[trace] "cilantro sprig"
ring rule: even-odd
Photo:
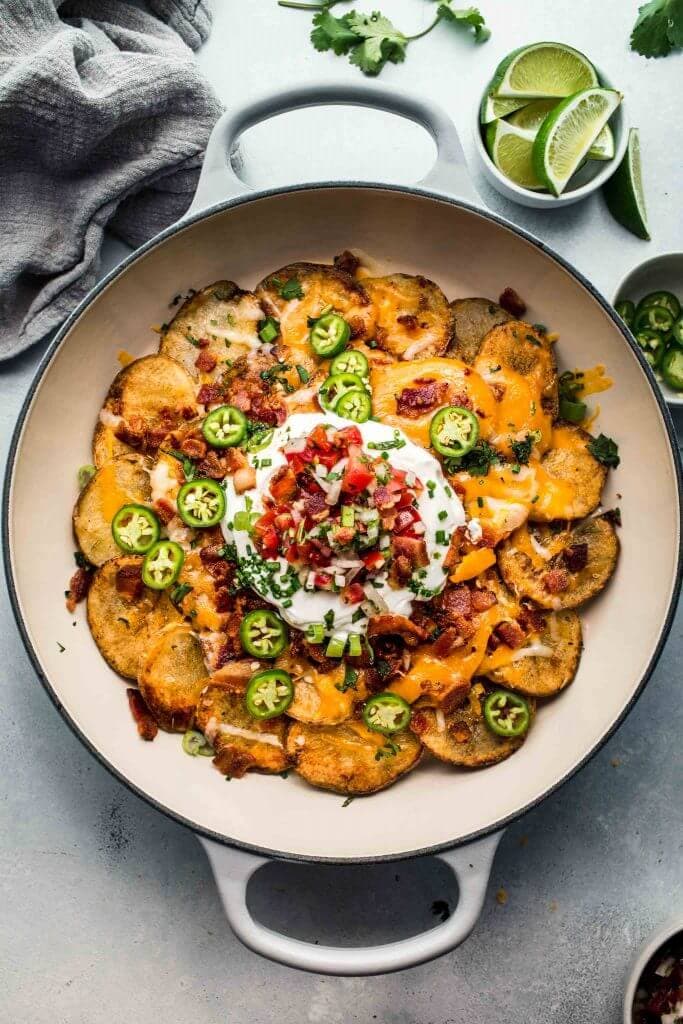
[[[650,0],[639,8],[639,13],[630,38],[631,49],[646,57],[666,57],[672,50],[683,47],[683,0]]]
[[[345,56],[366,75],[377,76],[387,63],[401,64],[406,58],[407,47],[410,43],[427,35],[442,21],[470,29],[476,42],[484,42],[491,35],[478,8],[454,8],[451,0],[439,0],[434,20],[425,30],[413,35],[406,35],[378,10],[369,14],[352,10],[338,18],[330,13],[330,8],[346,0],[324,0],[320,3],[303,3],[296,0],[278,0],[280,6],[302,10],[315,11],[311,41],[315,49],[321,52],[331,51],[338,56]]]

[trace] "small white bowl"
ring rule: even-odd
[[[565,191],[558,197],[546,192],[535,192],[524,188],[511,181],[496,168],[488,153],[482,136],[479,104],[476,109],[474,120],[474,142],[484,175],[492,186],[505,197],[527,207],[549,209],[571,205],[589,196],[603,185],[617,169],[625,153],[628,140],[628,132],[625,117],[625,106],[623,100],[609,121],[615,139],[615,156],[609,161],[588,161],[575,175]],[[602,71],[596,67],[600,83],[606,88],[616,88]]]
[[[633,1024],[633,1007],[635,996],[643,971],[650,960],[662,946],[679,933],[683,933],[683,915],[678,915],[661,925],[650,934],[633,959],[629,972],[624,998],[623,1009],[623,1024]]]
[[[613,304],[630,298],[637,306],[639,300],[650,292],[664,290],[669,291],[676,295],[683,308],[683,252],[664,253],[649,259],[638,265],[623,278],[613,297]],[[675,392],[663,382],[658,381],[662,393],[667,403],[672,406],[683,406],[683,392]]]

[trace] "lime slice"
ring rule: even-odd
[[[499,98],[526,98],[566,97],[580,90],[597,86],[599,82],[595,68],[582,53],[561,43],[549,42],[539,42],[512,52],[499,65],[492,80],[492,92]]]
[[[524,106],[528,101],[524,99],[502,99],[492,96],[490,90],[489,86],[482,99],[480,110],[480,119],[482,124],[487,124],[495,120],[506,116]]]
[[[533,147],[533,163],[536,174],[556,196],[560,195],[621,101],[622,95],[616,91],[597,87],[582,90],[562,101],[546,118],[539,129]]]
[[[531,102],[516,110],[508,119],[510,123],[524,130],[538,131],[545,118],[557,107],[558,101],[555,97]],[[615,147],[613,135],[609,125],[605,125],[588,152],[587,159],[602,160],[609,160],[614,157]],[[513,102],[500,100],[497,102]]]
[[[492,160],[498,170],[510,180],[521,187],[532,190],[544,189],[545,185],[538,177],[534,169],[532,159],[533,146],[536,133],[518,128],[503,120],[498,120],[487,126],[486,132],[486,145]]]
[[[608,207],[614,218],[628,230],[638,237],[646,240],[650,240],[647,218],[641,168],[639,135],[637,128],[630,128],[627,150],[621,163],[613,175],[606,183],[603,189]]]

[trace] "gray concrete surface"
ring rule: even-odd
[[[595,759],[569,784],[506,833],[497,856],[483,917],[469,942],[448,957],[402,974],[366,980],[340,980],[304,975],[264,962],[239,945],[225,923],[206,861],[194,837],[135,798],[96,764],[64,725],[33,675],[4,596],[0,600],[0,674],[5,725],[0,736],[0,1021],[21,1024],[109,1024],[113,1021],[215,1024],[351,1024],[619,1024],[622,980],[630,957],[646,931],[682,904],[681,734],[683,725],[680,677],[683,621],[679,615],[655,675],[628,721]],[[549,4],[543,0],[480,0],[494,37],[478,50],[446,28],[413,47],[405,66],[387,69],[382,80],[438,97],[460,126],[469,156],[471,107],[489,71],[504,52],[529,40],[556,37],[587,51],[626,93],[631,123],[641,126],[653,241],[648,245],[629,236],[610,220],[599,198],[559,214],[530,212],[507,204],[476,179],[487,204],[547,239],[610,295],[618,279],[639,260],[681,246],[680,107],[681,57],[646,62],[626,49],[637,0]],[[425,861],[371,869],[270,865],[253,884],[252,905],[260,918],[295,935],[332,942],[379,941],[415,932],[433,923],[432,903],[455,898],[442,865]],[[410,182],[430,164],[431,143],[419,129],[378,114],[318,111],[253,130],[243,144],[244,174],[255,185],[347,175]],[[315,54],[306,41],[310,16],[278,9],[273,0],[253,0],[248,4],[219,4],[214,35],[200,58],[225,103],[239,102],[265,89],[326,78],[355,80],[358,72],[332,56]],[[14,421],[44,346],[37,347],[1,370],[0,428],[3,461]],[[383,5],[405,31],[426,24],[432,5],[395,0]],[[105,266],[121,258],[122,247],[108,243]]]

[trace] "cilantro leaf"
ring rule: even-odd
[[[314,28],[310,37],[314,47],[320,52],[331,50],[338,56],[347,55],[351,48],[359,44],[359,39],[355,32],[349,27],[348,14],[338,18],[334,17],[328,10],[323,10],[315,15],[313,19]]]
[[[518,464],[528,464],[533,445],[537,439],[535,435],[528,432],[523,440],[516,440],[511,443],[511,449]]]
[[[386,62],[399,63],[405,60],[408,38],[377,10],[369,15],[355,12],[348,13],[348,25],[362,42],[351,53],[350,62],[359,67],[366,75],[378,75]]]
[[[610,468],[617,468],[620,463],[617,444],[612,439],[601,433],[598,437],[591,440],[587,446],[588,451],[602,464]]]
[[[490,31],[486,25],[484,17],[477,8],[473,7],[459,9],[451,7],[451,0],[441,0],[437,12],[439,18],[453,24],[466,26],[472,28],[476,42],[485,42],[490,36]]]
[[[284,300],[299,299],[303,297],[303,292],[301,284],[297,278],[292,277],[279,287],[279,294]]]
[[[675,48],[683,46],[683,0],[650,0],[639,8],[639,14],[631,34],[631,49],[647,57],[665,57]]]
[[[471,476],[484,476],[488,474],[491,465],[500,461],[499,453],[487,441],[480,439],[470,451],[460,458],[447,460],[447,472],[467,471]]]

